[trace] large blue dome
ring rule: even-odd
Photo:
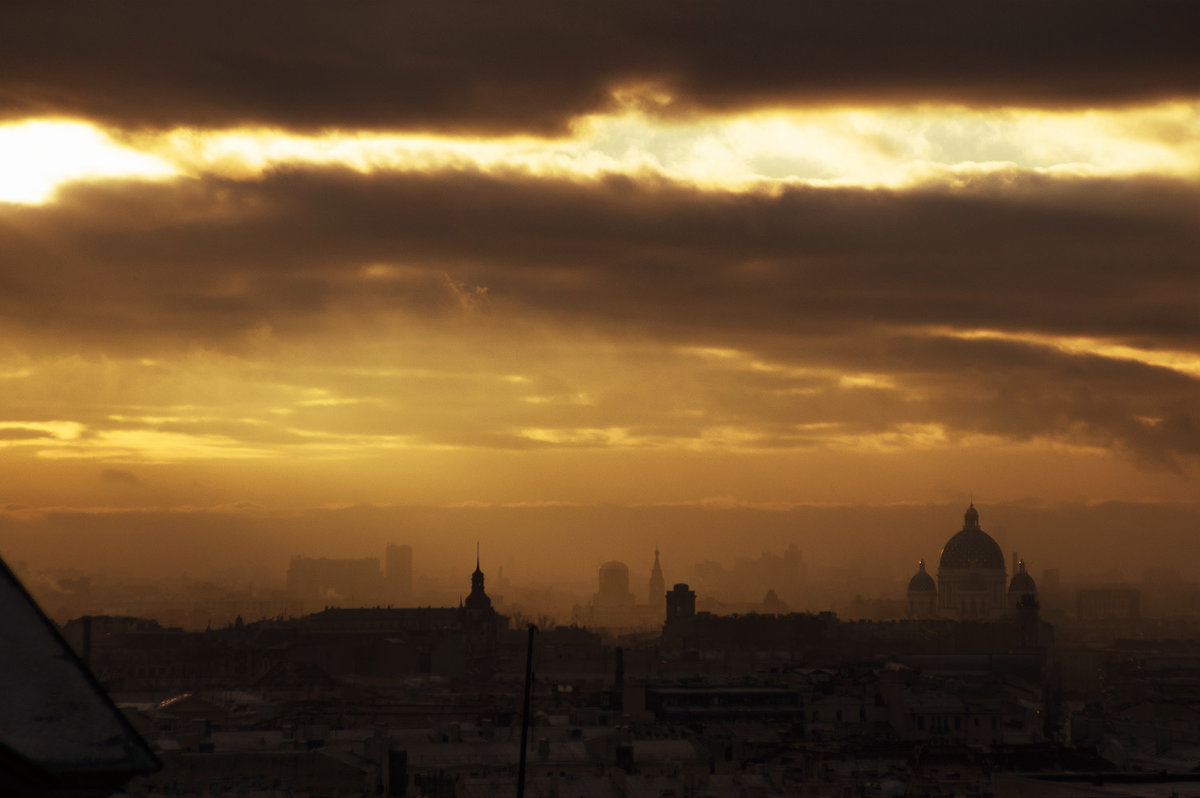
[[[1005,559],[1001,549],[994,539],[980,528],[978,520],[978,513],[972,505],[966,511],[963,529],[950,538],[942,550],[939,562],[939,569],[1005,569]]]

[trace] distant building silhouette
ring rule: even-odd
[[[659,551],[656,546],[655,553],[655,557],[649,582],[648,599],[648,604],[653,606],[658,604],[662,600],[665,595],[665,582],[659,558]]]
[[[411,602],[413,591],[413,557],[412,548],[407,545],[388,544],[385,556],[385,575],[388,585],[388,591],[392,598],[392,602],[404,606]]]
[[[1140,617],[1141,591],[1136,588],[1125,586],[1108,586],[1102,587],[1078,589],[1076,596],[1076,616],[1079,621],[1116,620],[1128,620]]]
[[[291,559],[287,575],[287,591],[290,597],[300,599],[310,606],[366,606],[381,603],[385,593],[385,585],[379,558],[340,559],[328,558],[315,558],[297,555]]]
[[[1063,591],[1060,568],[1043,568],[1038,581],[1040,588],[1040,592],[1046,601],[1042,603],[1052,604],[1061,603]]]
[[[289,598],[300,601],[309,611],[319,607],[405,606],[410,604],[413,595],[412,550],[410,546],[389,544],[385,550],[384,570],[379,558],[317,558],[298,555],[292,557],[287,574],[286,591]]]
[[[787,604],[780,599],[774,588],[769,588],[762,603],[762,612],[769,614],[785,614],[790,613],[791,609]]]
[[[635,599],[629,588],[629,570],[625,563],[617,561],[609,561],[600,566],[598,578],[598,592],[595,598],[595,604],[599,607],[609,608],[631,606],[635,604]]]
[[[575,607],[574,621],[596,629],[602,629],[618,634],[640,631],[644,632],[661,628],[664,618],[664,598],[666,593],[657,551],[649,582],[650,602],[640,603],[630,588],[629,568],[622,562],[615,561],[606,562],[600,566],[598,574],[598,589],[586,607]]]
[[[686,583],[677,583],[670,592],[666,594],[666,605],[667,623],[690,618],[695,616],[696,596],[695,591],[690,590]]]
[[[794,544],[789,544],[781,554],[762,552],[758,558],[739,557],[730,569],[715,561],[698,562],[692,569],[692,579],[688,582],[702,596],[711,598],[720,597],[722,602],[751,605],[760,603],[765,588],[774,588],[782,601],[798,606],[803,605],[807,579],[807,569],[800,549]]]

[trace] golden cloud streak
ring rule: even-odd
[[[213,175],[253,179],[274,168],[291,165],[336,165],[364,172],[473,170],[586,180],[614,174],[657,177],[708,189],[762,191],[789,184],[900,187],[923,183],[951,183],[1014,168],[1050,173],[1091,176],[1145,174],[1200,176],[1200,103],[1175,102],[1119,109],[1049,112],[1028,109],[986,110],[943,106],[774,110],[731,116],[703,116],[667,121],[633,111],[579,118],[567,137],[548,139],[527,136],[487,139],[444,136],[333,131],[320,135],[301,135],[278,129],[177,129],[161,133],[105,133],[81,121],[35,120],[0,127],[0,171],[6,175],[0,201],[39,203],[49,201],[56,186],[74,180],[114,177],[153,178]]]
[[[935,327],[926,331],[930,335],[968,340],[993,340],[1020,343],[1052,348],[1068,354],[1097,356],[1111,359],[1131,361],[1155,367],[1169,369],[1193,378],[1200,378],[1200,353],[1175,350],[1144,349],[1116,341],[1080,336],[1056,336],[1042,333],[1026,332],[1009,332],[985,329],[969,330],[959,330],[943,327]]]
[[[898,390],[895,378],[891,375],[872,373],[849,373],[831,368],[800,367],[792,365],[768,362],[736,349],[709,347],[683,347],[678,350],[681,354],[693,356],[703,359],[720,361],[731,367],[753,372],[769,373],[792,378],[817,378],[835,383],[842,389],[862,388],[884,390]],[[808,389],[797,389],[803,391]]]
[[[0,422],[0,431],[7,430],[27,430],[43,434],[46,438],[31,439],[39,445],[44,445],[46,439],[52,439],[58,441],[74,441],[80,438],[84,430],[84,425],[73,421],[62,420],[60,421],[36,422]],[[18,439],[10,441],[0,441],[0,446],[7,445],[13,445],[30,442]]]
[[[37,455],[45,459],[92,459],[115,463],[137,462],[168,463],[195,460],[261,459],[274,456],[275,452],[246,445],[226,436],[171,433],[148,429],[102,431],[88,439],[56,442],[53,446],[40,442]]]

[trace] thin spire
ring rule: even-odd
[[[480,544],[477,539],[477,565],[476,570],[479,571],[481,570],[480,565]]]

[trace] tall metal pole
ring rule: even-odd
[[[527,744],[530,716],[532,676],[532,661],[534,637],[537,627],[533,624],[529,624],[523,703],[518,777],[517,798],[524,798],[527,750]]]

